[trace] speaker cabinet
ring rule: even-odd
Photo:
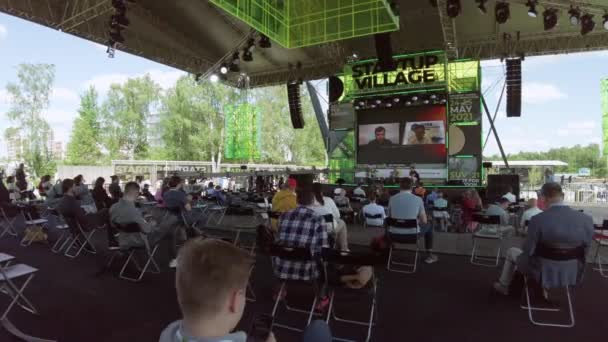
[[[289,108],[293,129],[302,129],[304,126],[304,120],[301,106],[300,91],[300,83],[291,83],[287,85]]]
[[[521,113],[522,80],[521,59],[507,59],[506,64],[506,80],[507,84],[506,95],[506,111],[507,117],[520,117]]]
[[[374,35],[375,41],[375,46],[378,59],[378,65],[382,71],[390,71],[395,70],[395,64],[393,61],[393,54],[390,33],[382,33]]]
[[[520,186],[519,181],[519,175],[515,174],[516,175],[488,175],[487,180],[487,184],[486,197],[488,201],[492,202],[504,195],[511,188],[513,193],[519,201]]]
[[[332,103],[338,102],[338,101],[342,95],[344,90],[344,86],[342,80],[339,78],[335,76],[330,76],[329,79],[328,91],[329,95],[329,102]]]

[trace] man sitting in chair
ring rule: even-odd
[[[154,222],[149,222],[145,220],[140,210],[135,206],[135,202],[138,198],[140,193],[140,186],[135,182],[128,182],[125,186],[122,198],[110,208],[110,217],[113,225],[126,225],[134,223],[138,224],[142,233],[136,232],[132,233],[124,232],[120,232],[118,238],[119,246],[124,249],[132,247],[139,247],[144,245],[143,239],[147,239],[149,245],[152,246],[164,239],[173,238],[168,249],[171,260],[170,267],[175,267],[176,263],[176,240],[175,235],[176,233],[174,228],[177,222],[177,218],[173,217],[164,220],[163,224],[157,224]]]
[[[500,218],[499,233],[503,235],[512,233],[515,231],[514,227],[510,223],[510,216],[507,210],[509,206],[510,202],[507,198],[501,196],[494,204],[490,204],[486,210],[484,215],[493,216],[499,216]],[[484,226],[481,230],[486,230],[491,229]],[[497,233],[496,231],[491,233]]]
[[[386,217],[386,213],[384,207],[377,204],[377,197],[375,193],[371,191],[369,198],[370,203],[366,205],[362,208],[362,212],[367,226],[382,227],[384,226],[384,221]],[[377,218],[373,218],[377,216]]]
[[[187,224],[191,226],[194,226],[201,222],[205,221],[203,217],[195,217],[192,213],[192,196],[187,194],[186,193],[183,188],[185,181],[178,176],[172,176],[169,181],[169,185],[170,189],[163,194],[163,201],[166,207],[174,216],[178,216],[180,222],[181,220],[181,213],[183,213]]]
[[[537,215],[543,212],[544,211],[537,207],[537,200],[534,198],[530,198],[528,201],[527,205],[528,209],[525,210],[521,218],[520,223],[520,227],[523,227],[525,233],[526,232],[527,232],[526,222],[528,222],[532,217]]]
[[[563,261],[555,262],[547,260],[541,264],[539,258],[535,257],[535,247],[540,243],[548,246],[562,248],[573,248],[584,246],[586,255],[592,240],[594,229],[592,218],[585,214],[571,208],[563,203],[564,196],[561,186],[557,183],[545,183],[541,189],[541,193],[548,206],[547,210],[535,216],[530,220],[527,237],[522,249],[513,247],[507,251],[504,266],[499,280],[494,284],[494,288],[499,294],[508,295],[510,286],[516,271],[526,275],[539,282],[541,274],[549,275],[561,273],[566,275],[569,279],[581,279],[583,266],[576,263],[585,261],[570,260],[565,265]],[[545,288],[557,287],[560,285],[553,283],[561,280],[545,276],[541,285]]]
[[[427,224],[427,218],[424,205],[422,198],[412,194],[412,179],[408,177],[401,179],[400,187],[401,191],[389,199],[388,214],[390,218],[402,220],[418,220],[418,228],[413,229],[389,227],[391,234],[415,234],[424,235],[425,241],[425,248],[428,254],[425,262],[429,264],[434,263],[438,261],[438,257],[432,253],[433,245],[433,231],[431,226]]]
[[[448,206],[448,201],[442,197],[444,197],[443,192],[440,191],[436,193],[436,196],[432,203],[433,209],[432,216],[433,214],[433,219],[440,222],[441,231],[447,231],[447,227],[450,216],[447,210]]]

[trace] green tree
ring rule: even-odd
[[[67,148],[67,156],[66,163],[74,165],[96,165],[101,163],[103,156],[100,147],[100,130],[99,113],[100,111],[97,100],[98,96],[95,89],[91,86],[81,97],[81,101],[79,111],[79,115],[74,121],[70,138]]]
[[[51,130],[47,122],[41,114],[48,107],[55,74],[54,65],[48,64],[19,64],[17,71],[18,82],[7,84],[6,89],[9,95],[10,108],[6,115],[13,125],[5,131],[5,136],[12,137],[20,136],[22,145],[22,155],[19,156],[33,172],[33,177],[39,177],[47,173],[55,174],[56,166],[52,159],[51,147],[47,143],[51,134]]]
[[[102,108],[100,124],[102,134],[101,139],[104,149],[108,152],[107,159],[145,159],[148,155],[148,149],[146,129],[147,118],[152,110],[156,110],[160,105],[160,97],[161,91],[160,86],[153,81],[149,75],[128,80],[125,84],[112,84]]]

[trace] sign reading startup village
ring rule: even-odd
[[[400,90],[446,87],[446,61],[445,52],[441,51],[436,52],[422,53],[394,56],[394,60],[395,70],[387,71],[383,71],[376,60],[358,61],[345,65],[344,74],[344,82],[347,97],[351,98],[360,95],[399,91]]]

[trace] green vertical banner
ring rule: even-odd
[[[601,81],[600,93],[602,112],[603,136],[603,154],[608,157],[608,78]]]
[[[227,159],[247,161],[254,161],[260,159],[261,152],[261,142],[260,138],[261,126],[261,116],[258,109],[254,106],[248,103],[239,103],[241,104],[228,105],[224,108],[225,114],[225,156]]]

